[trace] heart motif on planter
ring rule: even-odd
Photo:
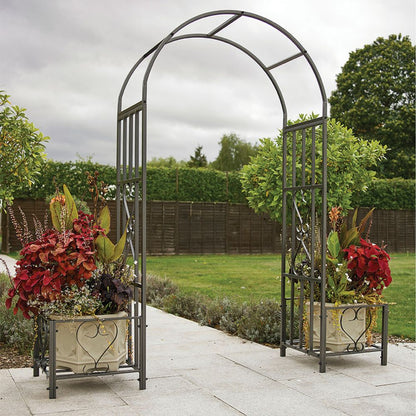
[[[117,339],[118,333],[118,327],[114,321],[85,321],[78,326],[76,333],[76,340],[79,345],[94,362],[94,367],[92,368],[86,364],[83,372],[108,371],[109,365],[99,367],[100,361],[113,345]]]
[[[351,310],[353,313],[352,319],[348,319],[347,323],[348,322],[352,322],[358,320],[363,320],[359,318],[359,312],[365,308],[361,307],[357,308],[353,307],[343,309],[339,320],[341,329],[346,336],[353,342],[349,344],[346,349],[348,352],[355,351],[355,352],[364,350],[365,346],[365,341],[360,341],[370,327],[371,325],[371,319],[370,319],[363,332],[359,335],[357,339],[354,339],[350,333],[346,330],[344,323],[344,318],[346,318],[346,313]],[[365,313],[364,318],[365,320]]]

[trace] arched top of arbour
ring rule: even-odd
[[[118,239],[123,229],[127,231],[127,247],[133,256],[134,264],[134,313],[133,320],[134,348],[133,367],[139,370],[140,389],[146,388],[146,295],[147,215],[147,102],[148,80],[155,62],[165,46],[171,43],[189,39],[210,39],[227,44],[239,50],[254,61],[263,71],[270,81],[279,99],[283,114],[282,177],[282,250],[281,265],[282,322],[286,322],[286,307],[285,286],[286,279],[300,278],[293,266],[301,252],[299,244],[303,247],[305,253],[313,253],[318,246],[314,231],[309,238],[308,229],[315,230],[315,218],[326,218],[327,169],[326,156],[326,135],[327,99],[322,81],[313,61],[305,49],[289,32],[269,19],[249,12],[230,10],[219,10],[198,15],[181,24],[141,57],[130,70],[121,88],[118,100],[117,129],[117,181],[116,194]],[[286,99],[273,73],[275,69],[297,60],[304,60],[312,71],[319,90],[322,103],[322,117],[288,126]],[[273,62],[263,62],[255,51],[249,49],[230,37],[226,37],[224,29],[243,19],[252,19],[265,24],[290,41],[295,52]],[[141,98],[133,105],[123,109],[123,97],[127,86],[135,72],[142,63],[141,72],[144,68],[142,83]],[[209,28],[208,32],[188,33],[184,29],[194,23],[214,16],[224,17],[221,23]],[[298,203],[304,203],[306,195],[310,195],[311,203],[308,207],[310,226],[304,221],[297,207]],[[322,134],[321,162],[317,163],[315,134],[317,128],[321,128]],[[287,344],[285,325],[282,324],[280,337],[282,341],[281,356],[287,347],[293,347],[292,338]],[[311,163],[307,168],[307,130],[311,130]],[[321,286],[326,288],[325,262],[321,262],[320,281]],[[320,242],[326,238],[326,220],[321,220]],[[290,268],[286,274],[286,254],[290,248]],[[308,256],[310,260],[311,270],[315,270],[313,254]],[[294,285],[291,284],[291,305],[294,304]],[[325,334],[325,319],[321,319],[321,334]],[[290,214],[291,220],[291,233],[288,233],[287,219]],[[321,245],[321,258],[325,258],[325,245]],[[321,371],[325,371],[325,355],[323,355]],[[316,208],[318,195],[321,199],[320,210]],[[321,341],[321,355],[325,352],[325,343]],[[306,170],[311,171],[311,177],[306,181]],[[301,169],[300,175],[295,171],[299,165]],[[326,311],[321,309],[321,316],[326,316]],[[294,322],[293,312],[290,322]],[[299,143],[301,150],[296,151]],[[307,243],[312,247],[308,251]],[[321,183],[316,183],[319,176]],[[300,276],[307,280],[311,278]],[[302,311],[299,316],[303,319]]]
[[[327,117],[327,98],[321,77],[313,61],[305,49],[297,39],[281,26],[267,18],[250,12],[234,10],[219,10],[201,14],[189,19],[177,27],[164,38],[141,57],[133,66],[126,78],[121,88],[118,100],[118,114],[125,114],[136,110],[138,105],[141,106],[147,101],[147,85],[150,73],[158,56],[167,44],[187,39],[210,39],[225,43],[238,49],[252,59],[265,73],[271,82],[278,96],[282,109],[284,127],[287,122],[287,110],[285,98],[273,74],[273,70],[297,59],[305,59],[310,67],[316,80],[320,93],[322,101],[322,117]],[[227,37],[221,36],[221,31],[240,19],[245,19],[245,18],[259,21],[273,28],[290,41],[296,48],[298,52],[278,61],[265,63],[256,55],[255,51],[250,50],[234,40]],[[129,82],[136,70],[148,57],[150,59],[144,73],[142,83],[142,97],[140,102],[128,108],[123,109],[123,99],[124,93]],[[225,17],[224,22],[205,33],[196,32],[194,33],[180,33],[187,27],[193,23],[203,19],[222,15]]]

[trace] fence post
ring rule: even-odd
[[[2,210],[1,215],[1,233],[2,239],[1,248],[1,252],[6,253],[4,254],[9,254],[9,239],[10,235],[9,228],[9,215],[7,211]]]

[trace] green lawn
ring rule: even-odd
[[[414,254],[404,254],[391,254],[390,266],[393,280],[390,286],[384,290],[385,301],[391,304],[389,308],[389,334],[403,336],[415,339],[415,282],[416,278],[415,273],[415,258]]]
[[[278,278],[281,269],[280,256],[274,255],[205,255],[201,256],[170,256],[156,257],[152,256],[147,258],[147,271],[161,277],[166,277],[172,280],[186,292],[196,290],[211,297],[225,296],[239,299],[243,301],[251,299],[270,298],[278,299],[280,295],[280,284]]]
[[[166,256],[160,257],[150,256],[147,260],[147,268],[149,273],[170,279],[186,292],[197,291],[211,297],[232,297],[242,301],[253,299],[269,298],[280,300],[280,282],[278,278],[281,269],[280,256],[274,255],[206,255],[204,256]],[[401,254],[393,254],[390,264],[392,272],[393,282],[384,292],[386,301],[391,303],[389,318],[389,334],[407,337],[415,340],[415,255]]]

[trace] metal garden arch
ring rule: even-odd
[[[306,256],[309,264],[314,264],[314,254],[318,239],[324,241],[326,234],[326,146],[327,98],[321,78],[311,58],[303,46],[286,30],[269,19],[249,12],[232,10],[219,10],[198,15],[181,24],[141,57],[131,69],[123,84],[118,98],[117,119],[117,221],[118,238],[126,226],[128,227],[128,246],[134,259],[135,269],[135,296],[132,334],[134,341],[134,367],[139,371],[140,389],[146,389],[146,198],[147,118],[148,79],[156,59],[165,47],[170,43],[195,38],[215,40],[233,46],[254,60],[267,76],[279,99],[283,113],[282,128],[284,139],[283,150],[283,184],[282,281],[282,313],[281,353],[283,357],[288,346],[310,353],[313,348],[305,349],[301,334],[297,344],[293,338],[295,313],[294,308],[296,294],[294,287],[295,281],[315,283],[325,287],[325,264],[323,264],[319,279],[314,279],[296,270],[295,265],[301,255]],[[288,125],[286,102],[273,73],[274,69],[297,59],[305,59],[313,74],[319,89],[322,102],[322,111],[320,116],[313,120],[293,125]],[[252,51],[235,41],[220,35],[221,31],[240,19],[254,19],[271,27],[287,38],[296,48],[298,52],[280,61],[265,63]],[[127,86],[135,71],[149,57],[142,81],[142,95],[135,105],[123,109],[123,97]],[[224,16],[224,22],[205,33],[179,33],[191,23],[213,16]],[[318,129],[322,137],[322,163],[315,163],[315,136]],[[307,167],[306,148],[306,133],[312,134],[312,165]],[[320,372],[325,371],[325,340],[322,338],[320,348]],[[305,195],[309,195],[308,213],[305,217],[298,208],[300,204],[305,204]],[[305,180],[305,169],[310,169],[312,173],[312,182]],[[301,164],[302,175],[296,177],[296,163]],[[320,319],[321,334],[325,334],[325,319]],[[290,338],[286,340],[287,320],[290,324]],[[319,238],[311,231],[320,226]],[[297,152],[296,142],[301,143],[302,152]],[[325,316],[326,311],[322,305],[321,315]],[[324,247],[321,253],[324,259]],[[311,323],[311,334],[314,327]],[[289,290],[287,297],[287,285]]]

